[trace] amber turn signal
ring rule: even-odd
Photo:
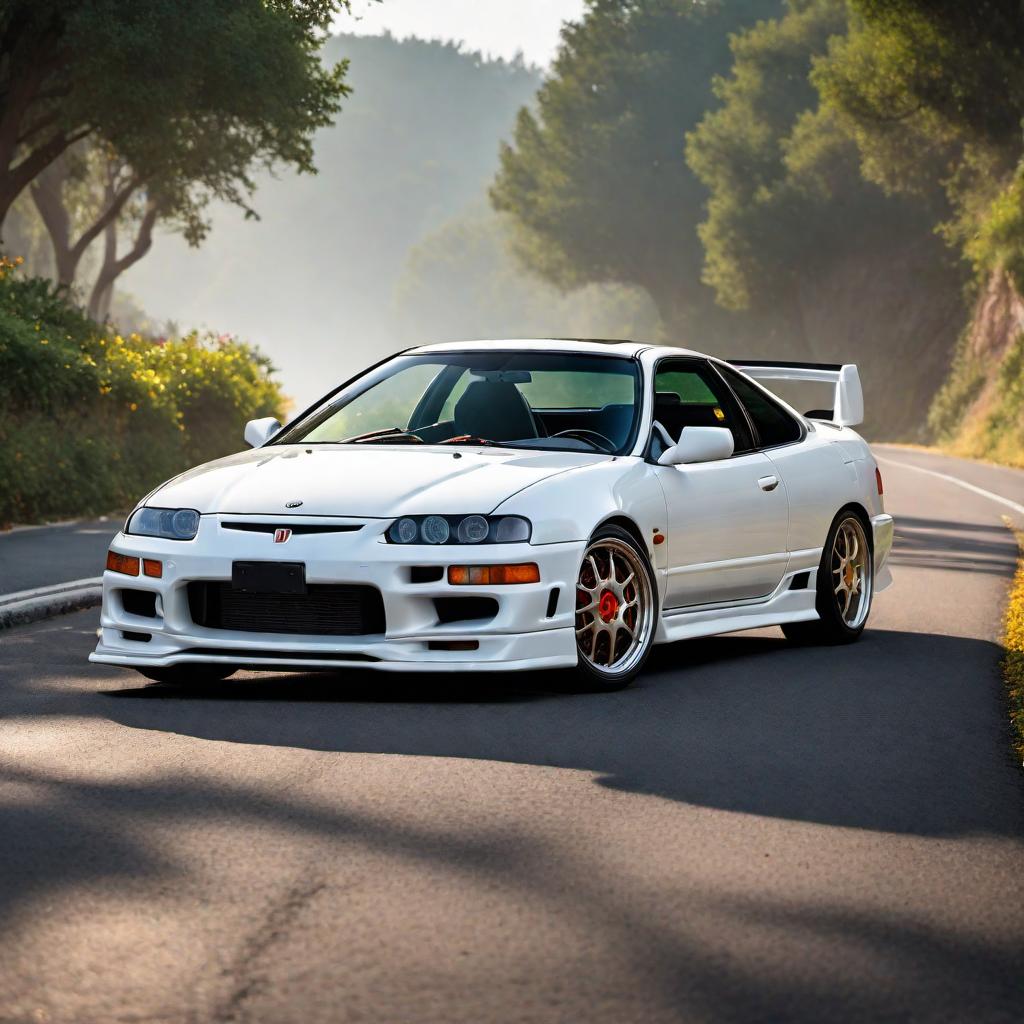
[[[162,562],[158,560],[143,559],[143,571],[145,576],[159,579],[162,578]]]
[[[526,564],[478,566],[449,566],[448,571],[448,583],[454,585],[503,585],[536,583],[540,581],[539,569],[536,563],[525,563]]]
[[[111,550],[107,554],[106,569],[112,571],[132,576],[138,576],[140,571],[140,559],[135,556],[127,556]]]

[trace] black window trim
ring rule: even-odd
[[[657,376],[663,363],[667,362],[688,364],[695,367],[707,367],[713,378],[717,379],[725,390],[727,399],[733,403],[746,426],[751,447],[738,451],[734,450],[729,459],[739,458],[759,451],[759,439],[745,407],[723,376],[717,370],[710,359],[701,356],[680,354],[660,356],[652,366],[651,383],[652,419],[650,432],[642,453],[645,461],[654,464],[658,463],[651,455],[651,448],[654,437],[654,400]]]
[[[712,357],[707,360],[739,406],[743,413],[749,426],[755,444],[754,451],[770,451],[802,443],[808,435],[807,425],[802,419],[795,417],[782,405],[780,400],[761,384],[734,366]],[[720,365],[740,375],[765,394],[773,405],[798,426],[798,436],[795,440],[773,445],[763,445],[755,424],[748,410],[733,388],[727,376],[721,372]],[[780,365],[774,362],[769,365]]]

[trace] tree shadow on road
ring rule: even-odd
[[[613,694],[566,695],[551,675],[393,676],[368,672],[240,677],[200,691],[151,686],[105,690],[104,713],[128,727],[170,731],[211,740],[327,751],[459,757],[562,767],[594,772],[602,785],[725,810],[847,827],[932,836],[982,832],[1019,836],[1024,830],[1019,779],[1008,758],[996,645],[972,639],[870,630],[856,647],[795,649],[779,638],[746,635],[685,642],[656,649],[645,672],[632,689]]]
[[[103,717],[124,726],[252,747],[236,766],[258,766],[262,747],[468,758],[592,771],[600,785],[696,805],[807,822],[926,836],[982,833],[1021,837],[1018,778],[1003,758],[996,646],[979,641],[890,631],[868,631],[860,645],[836,649],[798,649],[769,634],[722,637],[659,648],[635,688],[609,695],[566,695],[550,677],[521,674],[450,678],[362,673],[246,676],[199,693],[136,684],[132,675],[80,667],[93,639],[92,631],[50,624],[32,634],[51,649],[43,676],[32,644],[3,646],[0,657],[8,708],[25,719]],[[130,771],[85,770],[59,760],[46,773],[8,761],[0,820],[0,920],[24,922],[34,902],[108,889],[138,899],[142,921],[153,916],[153,892],[199,902],[194,866],[160,838],[180,829],[239,830],[277,850],[284,834],[310,849],[310,861],[292,865],[340,924],[349,912],[343,888],[319,887],[316,858],[327,848],[341,861],[370,851],[402,864],[440,865],[474,893],[500,888],[620,950],[631,978],[644,980],[611,1016],[595,1003],[595,1019],[698,1019],[784,1021],[924,1019],[921,1006],[938,1007],[951,1019],[1010,1020],[1020,991],[1007,941],[853,899],[774,890],[768,874],[764,888],[739,897],[727,885],[707,887],[705,874],[689,875],[684,856],[668,895],[683,912],[657,915],[634,901],[644,886],[615,884],[594,845],[549,846],[540,836],[483,819],[466,828],[384,813],[295,786],[261,785],[257,768],[224,777],[185,764],[178,756],[135,778]],[[305,985],[343,992],[327,957],[307,964]],[[465,992],[506,983],[503,971],[467,977]],[[358,760],[321,761],[317,773],[360,771]],[[699,858],[713,857],[719,839],[690,834]],[[737,956],[752,935],[760,942],[755,956]],[[515,932],[503,940],[512,951],[528,939]],[[861,985],[861,970],[886,984]],[[585,957],[572,967],[588,978]],[[458,968],[438,962],[439,977]],[[257,914],[253,934],[268,926]]]

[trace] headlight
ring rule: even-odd
[[[129,519],[126,532],[134,535],[158,537],[175,540],[192,540],[196,536],[200,522],[200,515],[198,511],[190,509],[165,509],[144,507],[137,510]]]
[[[410,544],[453,545],[528,542],[531,536],[531,523],[524,518],[516,516],[488,516],[474,514],[463,516],[449,516],[435,515],[402,517],[394,522],[386,532],[387,542],[395,544]]]

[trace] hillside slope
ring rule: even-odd
[[[976,299],[972,319],[961,337],[949,376],[933,405],[929,420],[936,439],[955,454],[1024,467],[1024,299],[1015,288],[1008,274],[1001,270],[992,274]]]

